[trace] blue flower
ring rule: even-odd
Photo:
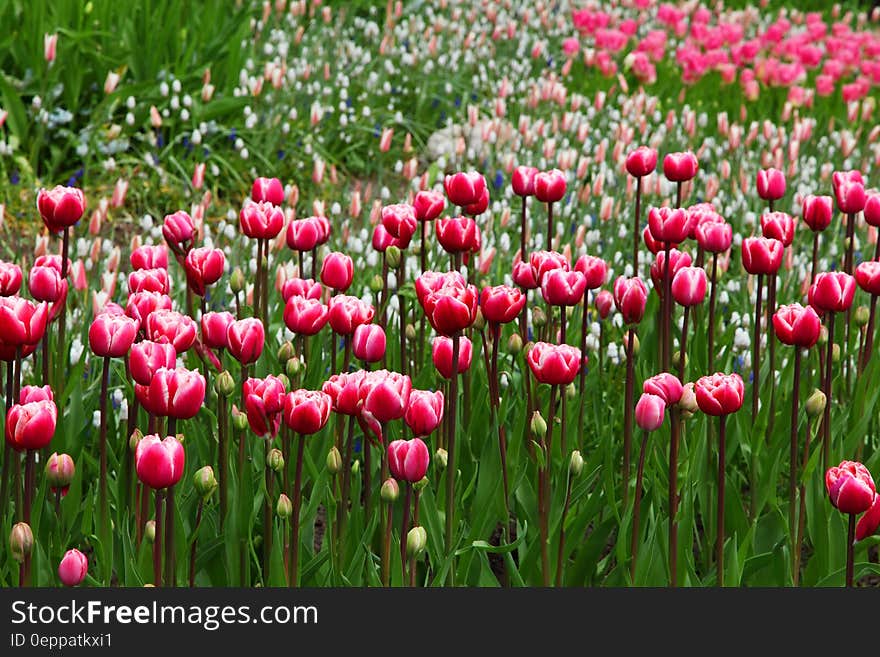
[[[499,169],[496,173],[493,183],[496,190],[500,190],[503,186],[504,180],[503,172]]]

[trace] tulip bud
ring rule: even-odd
[[[373,276],[370,282],[370,290],[375,293],[382,291],[383,287],[383,278],[377,274]]]
[[[869,319],[869,311],[867,307],[863,306],[858,306],[854,314],[854,320],[856,325],[860,327],[867,326]]]
[[[290,380],[284,373],[277,375],[277,377],[281,382],[284,387],[285,391],[286,390],[290,388]]]
[[[395,245],[390,245],[385,252],[385,257],[387,264],[390,269],[396,269],[400,265],[401,259],[401,253],[400,248]]]
[[[10,536],[10,548],[13,559],[21,564],[32,552],[34,543],[34,538],[31,528],[27,523],[19,522],[13,526]]]
[[[537,306],[532,309],[532,319],[534,327],[543,327],[546,323],[546,316],[543,309]]]
[[[836,343],[832,345],[832,360],[834,364],[840,363],[841,354],[840,350],[840,346]]]
[[[577,395],[577,390],[574,383],[569,383],[565,388],[565,392],[566,398],[570,400],[575,398]]]
[[[156,525],[155,520],[149,520],[145,523],[144,534],[144,538],[151,544],[155,542]]]
[[[535,411],[532,416],[530,423],[530,427],[532,434],[542,439],[546,434],[547,430],[547,426],[546,422],[539,411]]]
[[[633,356],[636,357],[638,356],[640,349],[640,341],[637,335],[633,334]],[[627,337],[628,333],[623,336],[623,345],[625,349],[627,342]]]
[[[414,325],[410,323],[406,324],[405,332],[406,338],[411,341],[416,339],[416,330]]]
[[[360,469],[360,461],[358,460],[354,460],[351,465],[350,468],[351,474],[354,475],[358,474]]]
[[[237,294],[241,292],[245,289],[245,279],[244,274],[240,267],[236,267],[233,271],[230,277],[230,287],[233,293]]]
[[[294,347],[291,342],[288,340],[281,344],[281,346],[278,350],[277,354],[278,362],[285,363],[295,355]]]
[[[393,504],[399,498],[399,486],[396,480],[390,477],[381,485],[380,496],[382,501],[388,504]]]
[[[674,370],[678,370],[680,366],[680,351],[676,350],[672,357],[672,366]],[[685,353],[684,359],[685,363],[686,368],[689,362],[689,356]]]
[[[267,454],[267,464],[270,469],[277,473],[282,472],[285,464],[282,452],[276,448],[274,448]]]
[[[826,395],[820,389],[815,389],[808,399],[805,404],[806,411],[809,417],[813,418],[821,416],[824,412],[827,401]]]
[[[819,337],[817,343],[818,345],[823,346],[827,345],[828,339],[828,332],[826,326],[822,325],[820,329]]]
[[[508,341],[508,350],[513,354],[517,354],[521,352],[523,347],[523,342],[522,338],[519,333],[512,333]]]
[[[133,453],[136,449],[138,444],[143,437],[143,434],[140,429],[136,428],[132,433],[129,440],[129,448]]]
[[[303,364],[302,363],[297,356],[295,356],[287,360],[285,368],[287,375],[290,379],[295,379],[303,368]]]
[[[234,410],[232,415],[233,421],[233,427],[238,431],[245,431],[248,427],[248,422],[246,413]]]
[[[217,488],[218,484],[212,467],[208,465],[201,468],[194,474],[193,483],[195,490],[204,498],[210,497]]]
[[[425,528],[421,526],[416,526],[408,531],[406,541],[406,549],[408,557],[417,557],[425,550],[427,543],[427,534]]]
[[[569,472],[572,477],[578,477],[582,472],[584,465],[584,460],[579,450],[574,450],[571,455],[569,467]]]
[[[327,470],[333,475],[334,475],[341,471],[342,467],[342,457],[337,447],[333,446],[328,453],[325,461]]]
[[[225,398],[229,398],[233,393],[235,389],[235,382],[233,377],[228,370],[223,370],[215,379],[214,386],[216,394]]]
[[[291,501],[286,494],[282,493],[279,497],[276,507],[276,513],[279,518],[283,519],[287,519],[291,517],[293,510]]]
[[[434,464],[440,471],[444,471],[446,469],[448,462],[448,454],[446,450],[442,448],[438,448],[435,454],[434,459]]]
[[[424,490],[430,483],[430,481],[427,477],[423,477],[422,479],[412,485],[415,491],[420,491]]]
[[[687,419],[697,412],[699,409],[694,389],[694,385],[692,382],[684,385],[682,392],[682,395],[678,403],[678,407],[681,413],[682,419]]]
[[[482,313],[478,307],[473,324],[473,327],[478,330],[484,329],[486,325],[486,320]]]
[[[67,454],[61,454],[53,453],[46,462],[45,473],[46,480],[50,487],[54,489],[64,489],[70,485],[75,473],[75,465],[73,459]]]

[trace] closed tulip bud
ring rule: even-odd
[[[405,333],[407,340],[414,340],[416,337],[416,330],[415,326],[411,323],[407,323],[405,330]]]
[[[287,495],[281,492],[276,507],[276,514],[279,518],[284,519],[290,518],[293,512],[293,506],[291,501]]]
[[[533,325],[537,328],[543,327],[546,323],[546,315],[543,309],[538,306],[534,306],[531,312]]]
[[[243,291],[245,287],[245,279],[244,274],[240,267],[235,267],[230,277],[230,287],[233,292],[237,294]]]
[[[384,285],[382,277],[378,273],[371,278],[370,284],[370,290],[375,293],[382,292]]]
[[[569,383],[565,388],[565,394],[567,399],[574,399],[577,395],[577,390],[574,383]]]
[[[328,452],[326,460],[326,467],[329,472],[334,475],[342,470],[342,457],[337,447],[333,446]]]
[[[484,316],[479,307],[478,307],[474,317],[474,320],[472,326],[479,331],[483,330],[486,325],[486,321]]]
[[[246,413],[241,412],[234,409],[232,413],[233,424],[234,428],[239,431],[245,431],[248,427],[248,422]]]
[[[828,332],[826,326],[822,325],[820,328],[819,335],[817,342],[818,345],[823,346],[827,345],[828,339]]]
[[[82,190],[71,187],[65,187],[59,185],[50,190],[40,189],[37,198],[37,205],[44,222],[50,232],[58,232],[76,223],[83,215],[86,203]]]
[[[152,544],[155,542],[156,524],[155,520],[149,520],[145,523],[144,532],[144,537],[148,543]]]
[[[519,333],[512,333],[509,339],[507,347],[509,352],[513,354],[517,354],[521,352],[523,348],[523,342],[522,338]]]
[[[350,470],[352,475],[356,475],[359,473],[360,469],[360,461],[358,460],[354,460],[350,466]]]
[[[130,436],[129,441],[129,448],[132,452],[136,451],[137,445],[143,437],[143,434],[140,429],[136,428]]]
[[[385,258],[389,268],[396,269],[400,265],[401,257],[401,252],[400,248],[394,245],[390,245],[385,251]]]
[[[88,570],[88,559],[82,552],[77,549],[71,549],[66,552],[61,561],[58,568],[58,574],[60,579],[65,586],[71,587],[79,585],[84,580]]]
[[[836,364],[840,362],[841,356],[840,346],[836,343],[832,345],[832,361]]]
[[[869,319],[869,309],[864,306],[858,306],[854,314],[854,321],[857,326],[862,327],[867,326]]]
[[[71,483],[75,474],[75,465],[71,456],[67,454],[58,454],[57,452],[52,454],[46,462],[45,473],[46,480],[52,490],[65,490]]]
[[[294,356],[294,357],[289,359],[286,363],[285,368],[287,375],[290,379],[295,379],[298,375],[304,368],[303,364],[298,357]]]
[[[288,377],[283,373],[277,375],[277,377],[281,382],[284,387],[285,390],[289,388],[290,386],[290,381]]]
[[[410,529],[407,534],[406,543],[406,547],[407,555],[411,558],[417,557],[426,550],[427,542],[427,534],[424,526],[417,526]]]
[[[571,455],[569,466],[569,472],[572,477],[578,477],[582,473],[584,465],[584,460],[579,450],[574,450]]]
[[[413,486],[414,490],[419,491],[419,492],[425,489],[430,484],[430,480],[426,477],[423,477],[422,479],[414,483]]]
[[[625,164],[627,171],[631,176],[638,177],[643,177],[655,171],[658,155],[657,151],[647,146],[640,146],[627,155]]]
[[[220,396],[228,398],[234,393],[236,386],[234,379],[230,372],[228,370],[224,370],[215,378],[214,385],[215,392]]]
[[[283,471],[285,463],[282,452],[278,448],[274,448],[267,454],[267,463],[269,468],[278,474]]]
[[[634,358],[638,357],[640,350],[640,341],[637,334],[633,334],[633,347],[632,352]],[[627,333],[623,338],[623,345],[625,349],[627,345]]]
[[[815,389],[807,400],[805,404],[806,411],[809,417],[814,418],[821,416],[824,412],[827,400],[826,396],[822,390]]]
[[[694,389],[694,382],[689,382],[683,386],[682,394],[677,406],[685,419],[696,413],[699,409]]]
[[[680,351],[676,350],[672,356],[672,365],[673,369],[679,369],[680,365]],[[685,354],[685,368],[689,363],[689,358],[687,354]]]
[[[227,332],[227,338],[230,352],[236,360],[243,364],[249,364],[257,361],[263,350],[265,339],[265,334],[262,322],[256,318],[247,318],[230,323]]]
[[[286,363],[289,359],[293,357],[295,353],[294,348],[291,342],[287,340],[280,346],[277,352],[277,358],[280,363]]]
[[[804,200],[803,204],[802,215],[805,223],[812,231],[817,232],[822,231],[830,225],[832,219],[833,211],[832,198],[829,196],[820,196],[808,195]]]
[[[539,438],[543,438],[546,434],[547,430],[547,424],[540,411],[534,411],[530,421],[530,429],[533,435]]]
[[[540,201],[550,203],[559,201],[564,197],[567,185],[566,184],[565,174],[559,169],[553,169],[549,171],[540,172],[535,175],[534,189],[536,198]]]
[[[34,544],[34,538],[31,528],[27,523],[19,522],[13,526],[9,541],[11,553],[14,560],[21,563],[32,553]]]
[[[442,448],[438,448],[435,453],[434,459],[434,463],[437,468],[442,472],[447,468],[448,462],[448,454],[446,450]]]
[[[353,262],[350,257],[342,253],[336,252],[331,252],[323,260],[320,276],[322,283],[329,288],[344,292],[350,287],[353,277]]]
[[[387,504],[392,504],[397,501],[399,494],[399,486],[397,482],[394,478],[390,477],[383,482],[380,491],[380,496],[383,502]]]
[[[197,470],[193,477],[193,485],[196,491],[203,498],[209,498],[217,488],[218,484],[212,467],[208,465]]]

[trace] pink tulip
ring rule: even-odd
[[[283,419],[286,425],[301,435],[309,435],[317,433],[326,425],[329,418],[332,402],[331,396],[322,391],[301,390],[286,394],[284,401]]]
[[[756,184],[758,194],[761,199],[771,201],[780,199],[785,195],[786,187],[785,177],[783,172],[774,168],[769,168],[758,171]]]
[[[389,372],[385,370],[371,371],[361,386],[359,392],[364,411],[368,413],[379,422],[383,423],[402,418],[408,406],[412,385],[410,377],[396,372]]]
[[[158,341],[164,338],[173,345],[178,354],[182,354],[194,345],[197,333],[196,323],[188,316],[171,310],[160,309],[153,312],[147,316],[145,328],[147,337],[151,340]]]
[[[151,488],[158,490],[175,485],[183,475],[185,462],[185,453],[182,445],[174,436],[168,436],[160,441],[158,435],[153,434],[145,436],[138,442],[135,457],[137,474],[140,481]]]
[[[320,283],[316,282],[312,279],[290,278],[283,283],[281,291],[282,297],[285,303],[293,296],[298,296],[310,299],[319,300],[323,294],[323,289]]]
[[[538,382],[553,385],[567,385],[573,382],[582,365],[581,353],[578,348],[565,344],[551,344],[543,342],[536,342],[527,354],[527,361],[532,372]]]
[[[708,415],[717,416],[727,415],[737,411],[742,407],[744,392],[744,385],[740,376],[736,373],[728,374],[717,373],[712,375],[702,377],[696,381],[694,388],[697,401],[700,410]]]
[[[278,432],[285,406],[285,385],[281,379],[269,374],[265,379],[249,378],[243,384],[243,395],[245,399],[245,408],[249,425],[252,431],[257,435],[263,437],[274,437]]]
[[[830,225],[833,213],[832,200],[831,196],[819,196],[809,195],[804,199],[802,216],[806,225],[814,232],[821,232]]]
[[[21,269],[19,266],[13,264],[0,261],[0,296],[12,296],[18,293],[21,287],[23,277]],[[29,277],[33,279],[33,268]],[[39,298],[35,296],[39,300],[44,300]],[[34,291],[31,291],[32,296]]]
[[[65,187],[59,185],[50,190],[40,189],[37,198],[38,209],[46,226],[50,232],[57,233],[78,222],[84,213],[86,204],[82,190],[72,187]]]
[[[489,322],[501,324],[510,322],[518,317],[527,300],[526,296],[517,288],[502,285],[493,287],[484,287],[480,296],[480,309],[484,318]]]
[[[613,292],[615,305],[622,316],[625,324],[639,324],[644,314],[647,301],[647,286],[637,277],[628,278],[621,276],[616,279]]]
[[[356,297],[345,295],[336,295],[330,299],[328,317],[332,330],[341,335],[351,335],[360,324],[367,324],[371,322],[375,313],[373,306],[362,301]]]
[[[673,182],[683,182],[694,178],[698,169],[698,162],[693,153],[689,152],[668,153],[664,158],[663,163],[663,168],[664,176],[669,180]]]
[[[236,360],[243,364],[251,364],[258,360],[262,352],[265,340],[265,334],[262,322],[256,318],[247,318],[233,322],[229,326],[227,332],[227,340],[230,352]]]
[[[697,267],[683,267],[676,272],[671,284],[671,289],[672,295],[678,305],[687,306],[693,306],[702,303],[705,297],[707,285],[707,277],[704,269]]]
[[[281,181],[277,178],[271,178],[259,177],[253,182],[251,193],[251,199],[256,203],[267,202],[277,206],[281,205],[284,201],[284,190]]]
[[[239,215],[241,232],[248,237],[260,239],[271,239],[277,236],[283,227],[284,223],[284,213],[279,207],[267,202],[255,202],[247,199]]]
[[[189,250],[184,262],[184,266],[189,287],[197,296],[205,296],[207,286],[213,285],[220,279],[224,271],[226,260],[222,250],[204,247]]]
[[[90,348],[95,355],[101,357],[119,358],[125,356],[131,347],[137,334],[138,326],[136,321],[124,315],[101,313],[94,320],[89,329],[89,342]]]
[[[202,315],[200,320],[202,341],[208,348],[219,349],[224,349],[228,348],[228,331],[229,327],[235,320],[234,316],[228,312],[209,312]]]
[[[538,173],[538,168],[527,166],[517,166],[514,170],[512,178],[512,186],[514,194],[522,197],[533,196],[535,193],[535,179]]]
[[[141,246],[131,252],[130,259],[133,270],[146,269],[157,269],[155,268],[167,269],[168,265],[168,260],[167,247],[161,244],[156,246],[146,245]]]
[[[380,326],[375,324],[360,324],[355,330],[352,339],[352,352],[356,358],[366,362],[378,362],[383,358],[386,348],[386,337],[384,329]]]
[[[430,191],[420,191],[415,196],[413,203],[413,207],[415,214],[417,220],[421,222],[435,220],[443,211],[446,205],[444,196],[438,192]]]
[[[33,266],[29,272],[28,285],[29,292],[36,300],[54,303],[58,301],[66,295],[67,287],[67,282],[63,279],[59,270],[51,266]]]
[[[409,404],[404,417],[406,423],[416,437],[422,437],[430,435],[441,423],[444,409],[444,397],[442,391],[411,390]]]
[[[321,282],[327,287],[344,293],[350,287],[353,277],[353,262],[350,257],[342,253],[337,252],[333,252],[324,257],[320,274]]]
[[[654,171],[656,167],[658,157],[658,153],[655,149],[645,146],[640,146],[627,155],[625,164],[627,172],[634,177],[643,177],[648,175]]]
[[[858,514],[869,510],[873,505],[876,493],[875,484],[870,473],[864,465],[858,462],[842,461],[839,466],[829,468],[825,475],[825,485],[832,505],[843,513],[852,514]]]
[[[134,294],[140,292],[154,292],[160,294],[168,294],[170,290],[170,283],[167,270],[160,268],[153,268],[151,269],[136,269],[129,274],[128,283],[128,289],[130,294]]]
[[[129,357],[129,367],[132,378],[137,384],[148,386],[155,372],[161,368],[175,368],[177,354],[172,344],[166,342],[162,343],[145,340],[132,345]]]
[[[635,418],[637,426],[646,431],[654,431],[662,425],[665,413],[665,404],[662,398],[656,395],[648,393],[643,393],[640,397],[635,408]]]
[[[679,403],[683,394],[684,388],[680,380],[675,375],[668,373],[660,373],[644,381],[643,386],[643,392],[659,396],[667,406],[673,406]]]
[[[395,479],[412,483],[416,483],[422,480],[426,474],[430,458],[427,447],[423,441],[417,437],[407,441],[403,440],[396,440],[390,443],[387,451],[388,463],[391,474]]]
[[[451,379],[453,372],[452,364],[453,346],[451,338],[444,336],[437,336],[432,343],[432,362],[439,373],[446,379]],[[459,337],[459,355],[457,373],[461,374],[465,372],[470,368],[473,350],[472,343],[466,336]]]
[[[79,585],[84,580],[88,570],[88,559],[83,553],[76,549],[71,549],[66,552],[59,565],[58,570],[59,577],[65,586],[72,587]]]
[[[298,335],[315,335],[327,324],[330,309],[319,300],[302,296],[295,295],[288,298],[284,308],[283,319],[285,324],[289,330]]]
[[[543,278],[541,287],[543,299],[550,305],[565,306],[577,305],[583,298],[586,287],[586,277],[579,271],[565,271],[561,269],[550,270]]]
[[[7,444],[13,449],[17,451],[42,449],[48,446],[54,435],[57,419],[57,408],[53,400],[43,399],[42,400],[12,405],[6,415],[5,436]]]

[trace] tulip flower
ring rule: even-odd
[[[133,250],[130,256],[130,260],[133,270],[150,269],[167,269],[168,263],[167,246],[161,245],[144,245]]]
[[[309,299],[321,300],[323,293],[322,284],[311,279],[305,279],[294,277],[284,281],[281,291],[282,297],[285,303],[293,296],[300,296]]]
[[[832,200],[831,196],[816,196],[811,194],[805,197],[802,206],[802,215],[804,222],[813,232],[813,243],[810,279],[811,283],[815,278],[817,271],[819,255],[819,233],[823,231],[830,225],[833,211]]]
[[[484,318],[491,323],[503,324],[511,322],[519,315],[527,300],[525,295],[517,288],[502,285],[491,287],[484,287],[480,296],[480,309]]]
[[[473,171],[469,172],[461,172],[446,176],[444,180],[444,188],[447,196],[452,204],[462,207],[474,204],[478,202],[486,189],[486,185],[484,177],[478,172]]]
[[[58,574],[60,579],[65,586],[72,587],[79,585],[84,580],[88,570],[88,559],[83,553],[76,549],[71,549],[66,552],[59,565],[58,570]]]
[[[46,480],[50,488],[56,495],[56,514],[58,513],[60,500],[66,493],[74,477],[76,469],[75,464],[71,456],[67,454],[59,454],[55,451],[46,462],[45,473]]]
[[[225,255],[221,249],[213,249],[205,247],[192,249],[187,253],[184,263],[184,267],[189,288],[198,296],[204,297],[207,287],[217,282],[222,276],[225,266]]]
[[[547,204],[548,224],[546,239],[547,248],[552,248],[552,242],[555,232],[553,221],[553,203],[561,201],[565,194],[567,186],[564,172],[558,169],[551,169],[553,170],[540,172],[535,175],[534,183],[535,195],[536,199]]]
[[[670,289],[673,299],[680,305],[684,307],[683,323],[681,332],[678,369],[680,378],[684,379],[686,360],[688,323],[690,307],[701,304],[705,297],[707,281],[705,271],[699,267],[683,267],[677,271],[671,283]]]
[[[655,169],[658,155],[656,150],[646,146],[640,146],[627,155],[625,165],[627,172],[636,179],[636,193],[633,232],[633,276],[639,276],[638,256],[641,219],[642,178],[652,173]]]
[[[455,336],[475,322],[478,295],[476,289],[473,285],[450,284],[428,294],[421,303],[423,309],[432,327],[441,335]]]
[[[829,468],[825,475],[825,485],[831,504],[841,512],[849,515],[847,543],[846,587],[850,589],[853,585],[854,557],[854,545],[856,541],[856,516],[863,513],[870,514],[867,522],[873,523],[876,512],[873,509],[877,495],[874,481],[870,473],[861,462],[843,461],[836,467]]]
[[[444,406],[444,397],[441,391],[414,390],[410,394],[409,405],[406,410],[404,418],[407,425],[416,437],[425,437],[429,435],[439,426],[442,419]]]
[[[678,183],[679,191],[676,207],[681,206],[681,183],[693,179],[696,175],[698,168],[698,161],[692,152],[678,152],[668,154],[664,157],[663,164],[663,171],[664,175],[668,180]]]
[[[72,187],[65,187],[59,185],[50,190],[40,189],[37,196],[37,206],[45,225],[50,232],[57,233],[65,230],[79,221],[84,213],[86,202],[82,190]]]
[[[233,357],[241,363],[244,368],[258,360],[263,350],[265,338],[263,323],[258,318],[247,318],[230,323],[227,330],[227,339],[229,350]]]
[[[172,344],[166,342],[162,343],[145,340],[132,345],[129,357],[129,367],[132,378],[137,384],[148,386],[155,372],[161,368],[175,368],[177,353]]]
[[[170,297],[165,294],[161,294],[157,292],[137,292],[129,295],[125,311],[127,315],[139,323],[139,328],[146,330],[146,326],[147,318],[154,312],[161,310],[171,310],[172,306],[172,301]]]
[[[438,241],[447,252],[452,253],[477,252],[480,247],[480,233],[475,221],[471,217],[460,216],[439,219],[434,223]]]
[[[635,576],[639,539],[639,523],[644,471],[644,466],[648,439],[650,432],[657,430],[662,424],[664,419],[666,404],[663,398],[657,395],[646,392],[641,395],[635,409],[636,424],[642,429],[643,433],[639,457],[633,511],[633,520],[630,553],[630,579],[634,582]]]
[[[756,185],[758,194],[760,198],[769,202],[771,213],[773,210],[773,201],[780,200],[785,195],[786,187],[785,177],[783,172],[774,168],[763,169],[758,171]]]
[[[145,409],[155,415],[175,420],[192,418],[198,413],[205,399],[206,384],[203,376],[197,371],[181,368],[173,369],[160,367],[153,374],[148,386],[136,385],[135,391]],[[174,422],[170,422],[169,427],[174,428]]]
[[[412,484],[421,481],[426,473],[430,458],[427,447],[421,439],[415,438],[409,440],[395,440],[388,445],[387,453],[390,471],[394,478]]]
[[[163,236],[168,246],[173,252],[179,256],[184,256],[191,246],[195,235],[195,225],[191,216],[183,210],[165,216],[162,229]]]
[[[415,232],[417,227],[417,219],[414,207],[407,204],[393,204],[395,205],[384,206],[381,211],[381,222],[383,226],[387,231],[389,235],[397,240],[396,244],[402,249],[406,248]]]
[[[453,349],[453,339],[445,336],[439,336],[433,339],[432,348],[432,360],[434,365],[437,370],[444,378],[448,380],[452,379],[453,371],[452,363]],[[462,374],[470,368],[473,350],[472,343],[468,338],[460,336],[459,355],[457,367],[457,373]]]
[[[164,295],[168,294],[170,290],[170,284],[167,269],[157,268],[149,269],[136,269],[129,274],[128,285],[129,294],[141,292],[152,292]]]
[[[22,282],[22,273],[21,268],[13,264],[0,261],[0,296],[14,296],[19,292]],[[33,297],[33,289],[31,293]]]
[[[725,447],[726,443],[725,434],[726,416],[739,410],[743,404],[744,388],[741,377],[737,374],[716,374],[702,377],[694,384],[696,399],[700,410],[708,415],[719,417],[718,470],[717,481],[718,485],[717,506],[717,532],[715,551],[717,578],[718,586],[724,586],[723,572],[724,560],[723,550],[724,540]]]
[[[353,278],[353,262],[350,257],[341,253],[335,252],[327,255],[323,261],[321,271],[321,281],[324,285],[333,290],[341,292],[345,292],[350,286]]]
[[[357,327],[371,322],[375,313],[373,306],[362,301],[356,297],[344,295],[335,295],[330,301],[328,315],[329,322],[334,332],[341,335],[352,335]]]
[[[877,298],[880,293],[880,262],[875,260],[860,263],[855,271],[855,278],[857,285],[871,296],[871,303],[869,313],[869,318],[866,330],[866,338],[860,361],[860,372],[866,368],[873,350]]]
[[[284,190],[281,181],[277,178],[273,178],[257,177],[253,183],[251,193],[251,199],[256,203],[267,202],[279,207],[284,201]]]
[[[386,348],[386,336],[384,331],[381,326],[374,324],[361,324],[356,328],[352,337],[351,348],[355,357],[367,363],[378,362],[384,357]]]
[[[514,194],[522,198],[521,205],[520,232],[520,248],[519,255],[523,260],[526,256],[528,237],[527,203],[529,196],[533,196],[535,192],[535,180],[538,170],[533,167],[520,165],[515,168],[512,177],[512,187]]]
[[[212,349],[224,349],[228,348],[228,332],[229,326],[236,320],[230,312],[209,312],[202,315],[200,319],[201,339],[205,346]]]
[[[310,217],[291,221],[287,228],[286,237],[286,241],[289,248],[300,253],[313,250],[317,245],[320,239],[321,233],[321,227],[319,222],[316,217]],[[302,265],[298,274],[303,277]],[[301,266],[301,254],[300,256],[300,264]]]
[[[286,302],[283,316],[284,322],[288,329],[299,335],[308,336],[317,334],[327,323],[329,310],[320,300],[297,295],[292,295]]]

